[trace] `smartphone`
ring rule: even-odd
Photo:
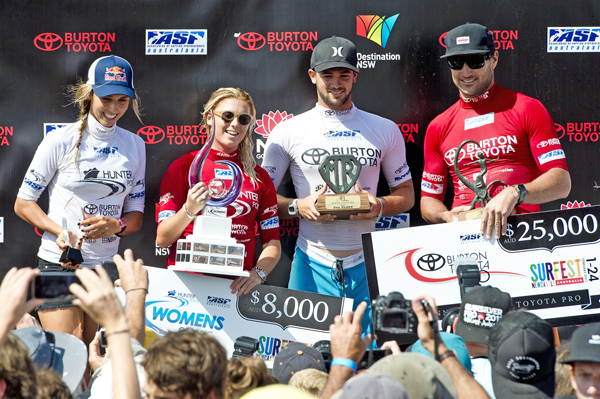
[[[81,283],[74,273],[56,272],[43,272],[32,281],[30,288],[31,297],[34,298],[44,299],[46,302],[68,300],[73,299],[74,295],[69,290],[69,286],[73,283]]]
[[[108,347],[106,335],[104,326],[103,328],[100,329],[100,344],[101,348],[106,348]]]

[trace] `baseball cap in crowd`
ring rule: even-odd
[[[463,339],[459,336],[455,334],[444,332],[440,332],[440,337],[442,341],[448,349],[453,350],[456,354],[456,356],[463,366],[470,372],[472,371],[471,358]],[[432,358],[433,358],[432,354],[427,350],[423,346],[419,338],[411,347],[411,352],[423,354]]]
[[[553,331],[549,323],[530,312],[524,311],[515,311],[507,314],[494,326],[490,332],[488,347],[488,357],[492,366],[492,383],[496,399],[512,399],[516,398],[537,399],[553,398],[555,388],[555,367],[556,355]]]
[[[278,384],[272,384],[267,386],[254,389],[243,395],[240,399],[283,399],[281,398],[290,399],[315,399],[315,396],[299,389],[288,385]]]
[[[279,379],[280,383],[287,384],[294,373],[302,370],[311,368],[327,372],[323,357],[318,350],[303,343],[297,342],[290,342],[275,356],[273,367],[272,374]]]
[[[128,96],[133,99],[136,98],[133,81],[133,70],[129,62],[122,58],[114,55],[110,55],[96,59],[89,68],[88,75],[88,79],[87,83],[91,85],[94,92],[98,97],[103,97],[115,94],[123,94]]]
[[[571,336],[570,358],[560,363],[570,364],[578,361],[600,363],[600,324],[591,324],[578,327]]]
[[[468,291],[464,296],[461,304],[455,333],[463,338],[464,342],[475,342],[487,345],[490,329],[509,311],[513,309],[511,295],[491,286],[477,286]]]
[[[362,373],[350,379],[344,384],[342,389],[337,391],[330,399],[336,399],[340,398],[347,399],[369,399],[373,398],[382,399],[409,399],[408,394],[400,382],[393,377],[385,374],[374,375]]]
[[[39,369],[47,367],[53,370],[61,376],[63,381],[68,387],[72,393],[78,388],[84,375],[88,358],[88,353],[85,344],[75,336],[64,333],[47,331],[35,326],[31,326],[15,330],[12,333],[20,339],[28,349],[36,366]]]
[[[358,72],[357,63],[357,54],[355,46],[350,40],[341,37],[333,36],[319,42],[315,47],[312,53],[310,67],[316,72],[321,72],[327,69],[334,68],[346,68]]]
[[[408,353],[386,356],[375,363],[369,368],[361,373],[361,376],[372,375],[388,375],[394,377],[403,387],[410,399],[456,399],[458,395],[450,376],[443,366],[432,358],[426,356],[418,353]]]
[[[495,48],[492,36],[488,29],[484,26],[472,23],[467,23],[450,30],[446,35],[445,39],[446,53],[440,58],[444,58],[457,55],[461,55],[478,54],[495,51]]]

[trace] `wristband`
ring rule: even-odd
[[[124,333],[128,333],[131,331],[128,329],[124,329],[126,330],[114,331],[116,332],[105,333],[105,337],[110,337],[108,336],[115,335]]]
[[[192,219],[192,220],[196,219],[197,215],[193,215],[189,213],[185,204],[184,202],[183,209],[188,218]]]
[[[383,199],[384,198],[376,197],[381,203],[381,207],[379,213],[375,219],[373,220],[376,222],[378,222],[380,219],[382,215],[385,202]]]
[[[350,359],[337,357],[332,360],[330,364],[332,366],[336,366],[334,365],[349,367],[353,372],[354,373],[356,372],[357,368],[356,362]]]
[[[126,294],[132,291],[139,290],[144,290],[148,295],[148,289],[142,287],[138,287],[136,288],[132,288],[124,292],[126,293]]]
[[[438,361],[441,363],[446,359],[450,357],[456,357],[456,352],[455,354],[454,350],[448,350],[443,353],[439,355],[439,357]]]

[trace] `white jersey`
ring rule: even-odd
[[[347,154],[354,155],[363,166],[357,182],[360,188],[375,195],[381,169],[389,186],[394,187],[410,179],[411,175],[406,161],[405,146],[402,134],[394,122],[376,115],[359,110],[353,104],[351,110],[335,111],[318,106],[277,125],[267,140],[262,166],[270,175],[277,188],[280,184],[285,174],[289,168],[298,199],[303,198],[322,188],[325,183],[317,170],[324,156],[330,155]],[[310,246],[332,250],[362,249],[361,233],[374,231],[375,221],[337,220],[330,222],[316,222],[300,219],[298,246],[305,251]]]
[[[88,125],[83,135],[76,166],[75,157],[80,123],[76,123],[49,133],[40,144],[29,167],[18,193],[19,198],[36,201],[44,190],[48,187],[49,201],[48,217],[62,227],[62,218],[66,216],[69,230],[80,236],[83,234],[77,224],[83,217],[83,212],[91,216],[104,216],[110,218],[120,218],[123,214],[133,211],[143,212],[145,196],[145,168],[146,164],[145,147],[143,140],[136,135],[115,125],[111,128],[104,127],[90,114],[88,118]],[[119,237],[114,236],[92,240],[84,240],[82,247],[84,266],[93,267],[102,261],[109,260],[118,252]],[[44,232],[38,256],[46,261],[59,262],[60,250],[56,243],[57,236],[48,232]]]

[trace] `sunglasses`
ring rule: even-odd
[[[252,120],[252,116],[246,113],[236,114],[230,111],[225,111],[221,113],[218,113],[213,111],[215,115],[217,115],[226,123],[230,123],[235,119],[237,118],[239,123],[244,126],[250,124]]]
[[[488,54],[479,55],[457,56],[448,57],[447,60],[449,67],[453,70],[461,70],[465,62],[467,65],[470,69],[479,69],[483,67],[488,59],[492,57],[492,53],[486,53]]]

